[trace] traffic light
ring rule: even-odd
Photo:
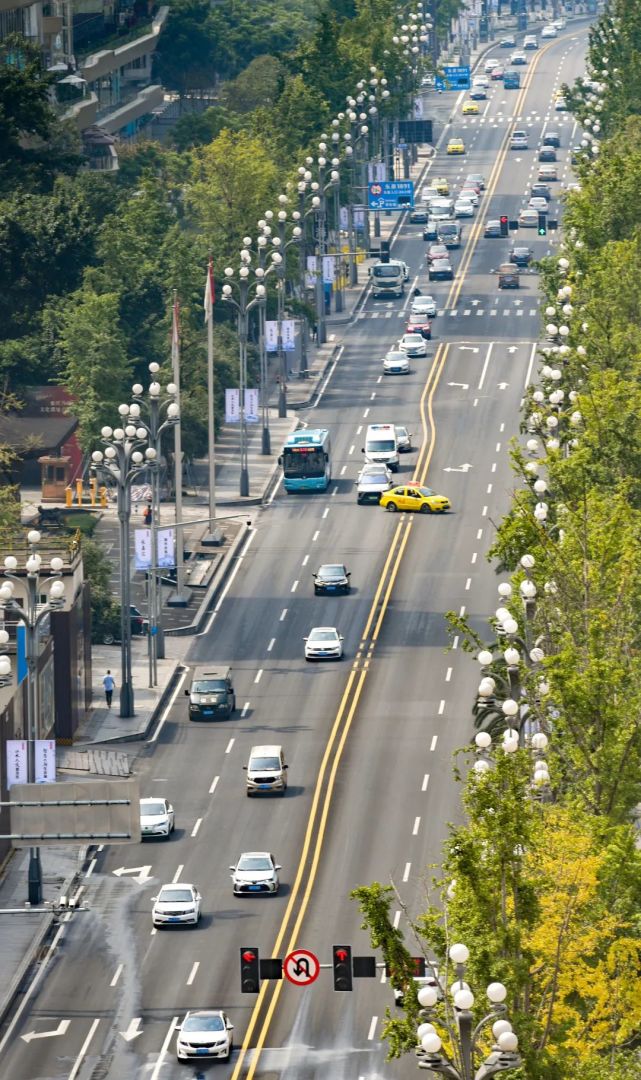
[[[545,213],[539,211],[538,218],[538,235],[543,236],[547,235],[547,218]]]
[[[255,947],[241,947],[240,952],[241,974],[241,989],[242,993],[250,993],[255,994],[259,992],[260,984],[260,969],[259,950]]]
[[[500,218],[500,233],[501,237],[507,237],[509,234],[509,229],[508,216],[503,214]]]
[[[332,949],[332,954],[334,989],[336,991],[352,991],[353,987],[352,980],[351,946],[347,945],[334,945]]]

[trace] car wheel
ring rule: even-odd
[[[423,504],[420,508],[420,512],[424,514],[427,514],[432,512],[430,506],[427,504]]]
[[[388,502],[386,508],[387,511],[392,512],[396,512],[397,510],[397,505],[393,502]]]

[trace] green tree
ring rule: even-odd
[[[70,296],[64,310],[59,345],[61,360],[60,380],[74,398],[73,410],[79,421],[78,438],[82,449],[86,452],[96,448],[101,427],[107,424],[113,426],[117,418],[117,407],[128,394],[132,368],[127,356],[125,338],[119,324],[119,295],[115,293],[96,294],[86,287]]]
[[[246,113],[260,106],[267,107],[276,100],[282,75],[282,66],[279,60],[269,55],[263,55],[252,60],[244,70],[233,80],[221,86],[220,97],[223,105],[237,113]]]
[[[170,136],[172,145],[180,152],[210,143],[225,129],[232,131],[239,131],[242,125],[241,118],[226,108],[217,105],[209,108],[199,113],[186,114],[180,118],[172,129]]]
[[[120,606],[114,597],[111,581],[112,565],[103,547],[98,541],[83,537],[81,549],[85,579],[90,583],[91,627],[92,642],[101,644],[105,635],[113,635],[119,631]]]

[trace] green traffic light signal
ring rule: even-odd
[[[538,217],[538,236],[545,236],[547,233],[547,221],[545,213],[539,212]]]

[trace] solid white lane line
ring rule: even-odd
[[[166,707],[154,732],[149,741],[153,743],[157,740],[168,717],[187,676],[188,672],[186,670],[179,679],[175,689],[172,694]]]
[[[406,863],[402,879],[403,883],[407,883],[409,879],[411,868],[411,862]]]
[[[67,1080],[75,1080],[83,1063],[87,1050],[92,1040],[101,1019],[97,1018],[93,1020],[88,1033],[83,1043]]]
[[[453,671],[452,667],[448,667],[446,673],[445,677],[445,681],[448,682],[451,680],[452,672]]]
[[[531,350],[529,362],[524,385],[526,389],[530,381],[535,358],[537,350],[537,343],[534,343]]]
[[[376,1028],[378,1023],[378,1016],[373,1016],[371,1021],[369,1030],[368,1035],[368,1040],[371,1041],[373,1040],[376,1032]]]
[[[199,967],[200,962],[197,961],[193,963],[189,976],[186,981],[186,985],[190,987],[193,983]]]
[[[197,834],[202,823],[202,817],[197,819],[192,830],[191,835],[192,838],[195,838]]]
[[[413,836],[417,836],[419,831],[421,819],[420,816],[416,816],[414,823],[412,833]]]
[[[213,779],[209,789],[208,794],[212,795],[214,794],[219,781],[219,777],[217,774]]]
[[[85,874],[86,878],[90,877],[94,870],[97,862],[95,856],[91,861],[89,865]]]
[[[435,733],[432,737],[430,748],[430,752],[434,752],[436,748],[438,737],[437,733],[436,735]]]
[[[477,389],[481,390],[483,386],[492,351],[494,343],[495,342],[491,342],[488,347],[486,356]]]
[[[276,639],[272,638],[269,643],[267,649],[268,652],[271,652],[275,643]]]
[[[154,1067],[149,1080],[159,1080],[160,1073],[163,1066],[169,1045],[179,1022],[179,1016],[174,1016],[170,1024]]]
[[[246,717],[247,714],[250,706],[250,702],[248,700],[246,703],[245,701],[243,708],[241,712],[241,719]]]
[[[304,567],[307,565],[307,564],[309,560],[309,554],[307,554],[304,558],[301,564],[303,568]]]
[[[279,621],[283,622],[287,614],[288,609],[284,607],[281,613]]]
[[[320,530],[316,530],[312,538],[312,542],[316,542],[320,534]]]
[[[234,745],[235,741],[235,737],[231,737],[229,741],[225,750],[225,754],[229,754],[231,751]]]
[[[172,884],[176,884],[180,880],[182,873],[184,869],[184,864],[179,864],[175,872],[174,876],[172,880]]]
[[[438,715],[442,715],[444,713],[445,707],[445,700],[441,699],[438,710]]]
[[[423,792],[427,791],[428,786],[429,782],[429,774],[425,773],[424,776],[422,784],[421,791]]]
[[[256,535],[256,530],[252,528],[245,544],[238,558],[227,583],[214,609],[206,626],[197,636],[204,636],[209,632],[218,613],[229,591],[242,562],[248,550]],[[271,499],[275,496],[277,488],[277,484],[272,493]]]
[[[123,970],[123,964],[118,965],[110,983],[110,987],[114,988],[117,984],[121,974]]]
[[[290,592],[293,593],[295,592],[297,588],[299,583],[299,579],[296,579],[292,584]]]

